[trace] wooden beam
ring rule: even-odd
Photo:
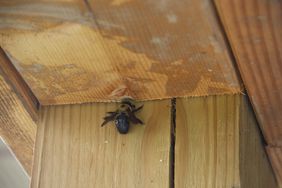
[[[96,103],[76,105],[52,106],[44,106],[41,110],[35,149],[35,160],[33,170],[32,183],[31,188],[70,188],[109,187],[157,187],[168,187],[169,183],[169,161],[170,139],[170,100],[145,102],[144,107],[138,115],[146,124],[142,126],[137,125],[131,126],[130,132],[126,135],[120,135],[112,124],[105,127],[100,127],[106,112],[117,109],[117,104]]]
[[[237,61],[238,66],[251,101],[252,103],[265,138],[268,144],[274,146],[282,146],[282,118],[281,114],[282,108],[282,37],[282,8],[282,1],[252,0],[236,0],[216,0],[216,6],[222,21],[235,56]]]
[[[197,98],[178,99],[176,103],[176,134],[175,157],[175,188],[196,187],[200,188],[231,187],[254,188],[277,187],[271,168],[266,157],[258,128],[251,109],[242,95],[233,95],[229,96],[213,96]]]
[[[25,83],[15,70],[15,69],[11,64],[2,50],[0,48],[0,135],[11,148],[27,172],[30,176],[32,163],[33,153],[33,148],[35,140],[36,130],[36,125],[34,121],[37,118],[36,109],[37,104],[32,96],[32,94],[28,88]]]

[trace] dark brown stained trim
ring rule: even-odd
[[[282,179],[282,129],[282,60],[282,21],[282,1],[263,1],[251,0],[247,1],[243,0],[234,1],[224,0],[215,0],[216,7],[222,22],[233,52],[247,92],[255,112],[258,121],[267,145],[267,152],[278,182],[281,187]]]
[[[38,114],[38,110],[40,105],[39,102],[20,74],[13,65],[3,49],[0,46],[0,73],[4,78],[7,83],[12,87],[13,87],[15,92],[18,96],[22,102],[28,112],[31,116],[33,120],[37,120]]]
[[[282,110],[282,51],[282,39],[281,35],[282,21],[282,1],[260,1],[252,0],[248,1],[240,0],[236,1],[220,0],[215,0],[216,6],[228,37],[247,91],[253,106],[264,136],[268,145],[275,146],[282,146],[282,118],[281,114]]]

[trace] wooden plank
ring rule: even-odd
[[[201,187],[205,188],[214,187],[239,187],[240,183],[239,170],[239,126],[238,122],[239,106],[238,104],[239,100],[238,96],[217,96],[219,97],[211,96],[212,97],[180,99],[176,101],[176,135],[175,158],[175,188]]]
[[[223,0],[216,0],[216,5],[231,44],[235,56],[245,85],[256,113],[259,122],[266,140],[268,144],[276,146],[282,146],[282,118],[281,114],[282,108],[282,37],[282,8],[282,1],[278,0],[269,1],[267,0],[239,0],[235,1]]]
[[[169,183],[169,160],[170,138],[170,100],[146,102],[143,109],[138,115],[146,124],[142,126],[132,126],[130,132],[126,135],[120,135],[112,124],[105,127],[100,127],[106,112],[117,109],[117,105],[112,103],[95,103],[78,105],[46,106],[42,107],[40,120],[38,126],[38,131],[35,152],[35,158],[31,188],[39,187],[66,188],[113,187],[168,187]]]
[[[251,110],[242,99],[242,95],[231,95],[227,96],[213,96],[196,98],[178,99],[176,103],[176,134],[175,157],[175,187],[178,188],[192,187],[203,188],[232,187],[255,188],[276,187],[275,180],[267,160],[256,123]]]
[[[155,1],[132,0],[128,1],[93,0],[89,1],[77,0],[60,1],[46,0],[42,1],[2,0],[0,4],[0,43],[16,67],[43,105],[119,100],[122,96],[130,96],[138,100],[168,98],[176,96],[198,96],[240,92],[240,87],[222,34],[211,3],[207,0]]]
[[[282,152],[282,148],[280,147],[276,147],[268,146],[267,148],[267,152],[274,170],[276,176],[277,182],[278,180],[279,187],[282,187],[282,158],[281,160]]]
[[[11,148],[29,175],[31,172],[32,159],[34,142],[35,142],[36,126],[34,120],[36,117],[36,113],[32,106],[33,104],[27,94],[29,91],[24,87],[25,83],[17,75],[12,66],[8,66],[9,62],[0,49],[0,134]]]

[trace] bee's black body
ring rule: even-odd
[[[115,121],[115,123],[116,127],[119,132],[119,133],[124,134],[128,133],[130,125],[130,121],[131,122],[134,124],[143,124],[143,122],[135,116],[135,113],[140,110],[141,110],[143,106],[141,106],[137,108],[135,106],[131,101],[127,100],[123,100],[120,106],[120,108],[113,112],[107,112],[108,116],[104,117],[104,121],[101,126],[103,126],[107,124],[107,123],[111,121]]]
[[[127,117],[126,113],[123,112],[118,115],[117,116],[115,120],[115,123],[117,130],[120,132],[118,133],[125,134],[129,131],[129,124],[128,115]]]

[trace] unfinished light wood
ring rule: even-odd
[[[156,1],[132,0],[128,1],[96,0],[61,0],[57,1],[49,0],[32,1],[12,0],[1,0],[0,5],[0,43],[18,70],[27,82],[39,100],[43,105],[77,103],[96,101],[107,101],[118,100],[124,96],[130,96],[139,100],[167,98],[174,96],[200,96],[212,94],[238,93],[240,89],[231,60],[212,6],[208,0]]]
[[[7,60],[0,51],[0,135],[11,148],[29,175],[31,171],[33,151],[35,139],[36,131],[36,125],[33,118],[29,114],[37,115],[31,112],[27,107],[27,102],[22,99],[24,99],[22,90],[17,90],[15,85],[12,84],[16,82],[11,81],[9,76],[14,76],[16,75],[12,74],[7,75],[6,73],[10,73],[11,70],[8,70],[7,67],[3,67],[2,65],[8,63]],[[24,85],[24,83],[17,79],[17,84]],[[12,80],[16,78],[13,77]]]
[[[274,176],[268,163],[257,127],[251,110],[242,99],[242,95],[231,95],[229,96],[213,96],[197,98],[178,99],[176,103],[176,134],[175,157],[175,187],[178,188],[227,188],[225,187],[257,188],[276,187]]]
[[[169,159],[170,137],[170,100],[164,101],[146,102],[142,111],[138,115],[146,124],[142,126],[140,125],[132,126],[130,132],[126,135],[119,134],[114,126],[110,124],[105,127],[100,127],[106,112],[111,111],[117,108],[116,104],[97,103],[77,105],[51,106],[42,107],[40,121],[38,125],[38,131],[35,152],[35,160],[32,181],[32,188],[82,188],[97,187],[102,188],[117,187],[128,188],[161,187],[168,188],[169,182]]]
[[[281,114],[282,108],[282,26],[282,1],[280,0],[221,0],[216,0],[216,3],[220,16],[229,39],[246,88],[249,95],[267,143],[273,146],[282,146],[282,118]]]

